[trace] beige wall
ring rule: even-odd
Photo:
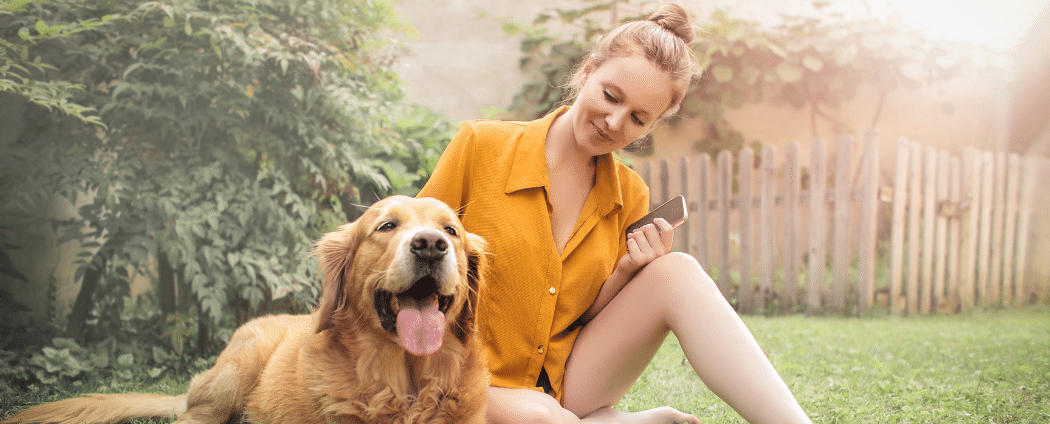
[[[400,39],[406,51],[396,68],[402,78],[409,99],[444,113],[456,120],[474,119],[483,116],[482,111],[492,108],[505,109],[526,80],[518,68],[521,37],[506,34],[501,28],[504,21],[528,24],[544,10],[555,7],[567,9],[592,4],[578,0],[454,0],[443,2],[428,0],[402,0],[394,7],[398,16],[417,31]],[[803,0],[768,2],[749,0],[679,0],[699,18],[707,18],[715,8],[730,9],[738,16],[765,21],[782,13],[802,13]],[[629,5],[620,5],[620,16],[630,16],[648,13],[659,2],[633,2]]]
[[[553,7],[571,8],[583,4],[579,1],[538,0],[526,2],[502,0],[458,0],[437,3],[426,0],[403,0],[395,8],[400,17],[418,32],[402,39],[406,52],[398,66],[409,99],[461,120],[483,117],[485,110],[507,108],[525,80],[518,67],[520,37],[508,35],[500,29],[504,20],[528,25],[542,10]],[[887,98],[878,122],[882,137],[891,143],[901,136],[954,151],[966,145],[989,149],[1000,148],[1003,142],[1006,84],[1001,74],[980,70],[943,85],[911,92],[900,89]],[[745,134],[747,140],[781,144],[791,141],[805,142],[813,137],[808,113],[794,109],[768,95],[763,103],[728,110],[727,118]],[[733,16],[765,22],[773,21],[784,15],[799,15],[813,12],[802,0],[772,2],[749,0],[680,0],[703,23],[716,8],[729,10]],[[670,157],[694,152],[694,142],[706,136],[699,123],[687,123],[676,129],[657,133],[656,157]],[[871,90],[861,90],[855,100],[828,112],[862,132],[874,119],[878,95]],[[620,16],[644,14],[658,2],[620,5]],[[827,121],[818,120],[818,134],[830,140],[836,139]],[[847,13],[861,8],[860,2],[840,1],[836,8]],[[946,112],[945,105],[950,105],[951,113]]]

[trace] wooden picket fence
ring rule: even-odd
[[[966,148],[959,158],[903,138],[897,141],[895,169],[888,184],[880,182],[878,131],[871,129],[859,143],[850,136],[840,136],[831,165],[824,139],[811,141],[808,167],[802,167],[799,142],[786,144],[781,161],[774,146],[764,145],[758,159],[753,149],[744,147],[736,155],[722,150],[714,160],[706,154],[661,161],[636,160],[633,166],[651,187],[652,207],[679,193],[687,197],[691,218],[676,231],[676,250],[689,252],[713,275],[720,290],[743,313],[795,313],[864,314],[881,307],[893,314],[945,313],[1034,302],[1046,304],[1050,295],[1050,282],[1029,278],[1026,274],[1031,229],[1049,217],[1035,202],[1050,199],[1048,159]]]

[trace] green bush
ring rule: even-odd
[[[308,255],[313,240],[359,214],[361,206],[392,193],[417,193],[453,132],[448,119],[404,101],[399,78],[390,68],[397,54],[391,35],[402,28],[387,1],[244,0],[221,1],[55,0],[46,2],[6,1],[0,4],[0,103],[21,114],[24,126],[11,143],[0,148],[0,273],[19,284],[30,284],[4,252],[20,248],[21,232],[41,225],[55,230],[59,243],[81,240],[76,279],[84,283],[67,328],[49,330],[48,334],[63,333],[84,347],[104,343],[134,346],[133,361],[158,375],[176,368],[184,370],[216,353],[237,325],[254,316],[274,311],[303,312],[313,304],[320,289],[316,260]],[[120,374],[120,354],[108,347],[108,365],[98,366],[90,350],[78,350],[65,341],[14,344],[15,335],[45,323],[25,323],[25,307],[1,292],[15,307],[17,318],[0,324],[0,348],[31,355],[6,355],[0,358],[15,370],[6,375],[18,380],[73,379],[102,371]],[[40,217],[35,211],[55,195],[83,204],[75,220],[55,221]],[[142,303],[129,297],[132,280],[147,277],[157,288]]]

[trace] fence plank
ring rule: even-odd
[[[979,224],[980,193],[982,172],[980,167],[981,163],[979,152],[975,149],[970,147],[962,149],[963,161],[962,179],[964,183],[962,193],[964,205],[961,209],[963,213],[963,220],[961,226],[962,239],[961,243],[962,249],[960,263],[960,306],[962,311],[969,311],[975,306],[976,275],[977,265],[977,247]]]
[[[738,264],[739,272],[738,293],[739,311],[744,312],[752,312],[754,303],[754,286],[752,277],[753,261],[753,252],[752,211],[753,201],[752,192],[754,168],[754,152],[749,146],[740,150],[738,160],[739,164],[738,175],[739,188],[738,199],[740,221],[739,226],[739,253]]]
[[[718,171],[719,175],[717,191],[718,198],[719,233],[716,241],[719,251],[719,260],[717,285],[725,298],[729,300],[731,295],[730,288],[731,277],[730,266],[730,214],[731,210],[730,199],[730,189],[732,182],[731,176],[732,168],[730,153],[724,150],[718,154]]]
[[[810,240],[808,264],[807,300],[806,308],[807,314],[816,313],[822,306],[822,290],[824,285],[826,242],[825,220],[826,212],[826,175],[825,142],[820,138],[815,138],[812,143],[811,150],[810,171]]]
[[[948,224],[948,240],[947,281],[946,306],[947,312],[957,312],[959,307],[959,259],[961,247],[960,236],[960,231],[962,211],[960,202],[962,198],[961,166],[959,158],[952,156],[949,160],[949,192],[948,203],[951,207]]]
[[[689,181],[692,179],[689,177],[690,163],[689,157],[681,157],[678,162],[678,174],[679,176],[677,193],[686,197],[686,209],[689,210]],[[680,226],[674,242],[678,251],[693,255],[691,248],[691,229],[692,225],[688,220]]]
[[[893,191],[892,219],[890,249],[890,288],[889,293],[890,313],[894,315],[900,315],[906,308],[906,297],[902,294],[903,282],[905,241],[904,237],[906,223],[905,212],[908,201],[907,192],[909,180],[909,160],[910,146],[906,138],[900,137],[897,142],[897,152]]]
[[[991,304],[996,307],[1001,306],[1003,289],[1002,285],[1003,241],[1004,232],[1003,227],[1005,211],[1006,162],[1004,152],[994,152],[994,183],[992,205],[992,236],[989,271],[989,295]]]
[[[776,173],[775,148],[771,145],[765,145],[762,150],[761,163],[760,218],[760,258],[759,262],[760,272],[760,283],[758,296],[755,305],[758,311],[766,312],[766,299],[774,294],[774,249],[776,237],[775,230],[775,179]]]
[[[933,306],[935,311],[940,312],[944,303],[946,283],[947,241],[948,219],[945,213],[946,201],[948,197],[949,184],[948,151],[941,150],[936,153],[936,168],[935,175],[936,179],[935,198],[935,216],[934,220],[935,228],[935,236],[933,294]]]
[[[923,178],[923,237],[920,288],[920,314],[930,314],[932,305],[934,248],[935,244],[935,229],[936,171],[936,152],[933,147],[927,146],[924,155],[925,162]]]
[[[920,260],[921,213],[922,209],[923,156],[921,147],[918,143],[913,141],[911,145],[910,160],[909,195],[908,213],[909,218],[908,229],[908,257],[907,290],[907,309],[909,314],[915,314],[919,312]]]
[[[694,224],[696,241],[696,257],[702,268],[709,271],[709,255],[708,251],[710,235],[708,225],[709,225],[710,205],[709,206],[710,155],[703,153],[697,159],[696,169],[697,175],[697,188],[696,193],[697,205],[696,216],[693,220]]]
[[[849,276],[849,263],[851,258],[850,239],[850,215],[852,200],[850,195],[852,187],[850,183],[852,174],[851,164],[852,154],[852,137],[844,136],[839,139],[836,155],[835,185],[834,189],[833,248],[833,288],[829,303],[829,309],[839,313],[844,312],[846,307],[846,283]]]
[[[994,159],[991,152],[985,151],[981,153],[981,171],[982,175],[981,184],[980,211],[980,231],[978,245],[978,271],[977,290],[978,298],[982,306],[986,307],[990,305],[990,299],[989,295],[990,285],[989,281],[991,242],[992,207],[993,199],[992,193],[994,172]]]
[[[1035,194],[1034,188],[1038,181],[1035,177],[1036,162],[1034,157],[1025,157],[1021,164],[1022,170],[1019,211],[1018,209],[1017,253],[1016,279],[1020,295],[1015,300],[1015,306],[1019,306],[1028,301],[1033,294],[1037,293],[1027,280],[1027,261],[1029,253],[1028,244],[1030,238],[1029,229],[1031,218],[1032,199]]]
[[[862,179],[861,183],[862,191],[861,205],[858,213],[859,217],[859,231],[860,239],[858,249],[858,309],[861,313],[870,311],[874,300],[874,290],[875,250],[878,208],[879,204],[877,179],[879,174],[879,160],[878,131],[870,128],[865,134],[862,159]]]
[[[659,161],[659,179],[658,192],[659,196],[655,200],[654,207],[662,204],[670,198],[670,165],[668,159],[663,159]]]
[[[651,178],[651,161],[640,161],[633,165],[636,172],[643,180],[650,189],[650,207],[652,204],[652,199],[654,189],[653,182]]]
[[[786,196],[785,207],[784,250],[783,254],[784,270],[784,298],[785,302],[784,313],[796,311],[798,301],[799,263],[799,226],[795,224],[800,222],[800,216],[799,212],[801,187],[800,180],[799,142],[792,142],[786,145],[784,170],[786,183],[785,190]]]
[[[1007,175],[1005,209],[1004,227],[1002,280],[1003,288],[1003,305],[1013,305],[1015,300],[1020,297],[1021,293],[1017,291],[1013,278],[1014,265],[1016,257],[1014,253],[1016,240],[1017,214],[1020,179],[1020,160],[1018,154],[1012,153],[1007,156]]]

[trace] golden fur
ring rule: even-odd
[[[474,315],[485,261],[484,240],[466,232],[454,212],[440,201],[396,196],[378,202],[356,221],[324,236],[315,246],[315,254],[320,257],[324,293],[312,315],[263,317],[246,323],[236,331],[213,368],[194,377],[185,396],[167,396],[143,394],[93,395],[34,406],[8,418],[3,423],[44,422],[114,422],[136,417],[178,417],[175,423],[220,423],[244,421],[254,423],[482,423],[485,416],[487,371],[475,333]],[[437,352],[420,356],[411,354],[399,343],[397,334],[382,319],[379,306],[397,308],[404,301],[394,300],[390,306],[379,293],[391,293],[399,299],[425,273],[430,278],[424,303],[441,298],[445,329]],[[425,232],[433,240],[444,239],[449,252],[420,260],[415,239]]]

